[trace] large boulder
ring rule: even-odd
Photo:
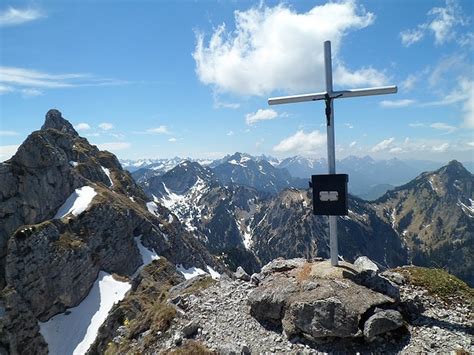
[[[394,299],[355,282],[351,279],[358,274],[357,269],[351,264],[343,263],[338,267],[332,267],[328,261],[320,262],[303,262],[296,260],[285,262],[278,260],[277,265],[290,265],[295,267],[273,267],[271,272],[267,266],[266,276],[249,296],[250,312],[259,322],[281,326],[288,337],[304,337],[308,339],[317,341],[342,338],[360,337],[364,335],[364,321],[373,313],[376,308],[388,308],[395,303]],[[380,328],[382,333],[394,329],[390,326]],[[370,337],[375,336],[371,326],[368,331]],[[377,325],[378,317],[372,322]]]
[[[375,272],[378,272],[379,270],[378,266],[370,259],[368,257],[364,256],[360,256],[354,261],[354,265],[358,270],[362,271],[367,270],[371,270]]]
[[[369,341],[378,335],[397,329],[403,326],[404,322],[403,318],[400,312],[393,310],[383,310],[372,315],[365,323],[364,328],[364,335]]]

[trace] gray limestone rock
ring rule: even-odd
[[[72,124],[62,117],[62,115],[60,111],[56,109],[52,109],[47,112],[45,118],[45,122],[41,128],[42,130],[51,129],[55,129],[62,132],[73,135],[79,135],[73,127]]]
[[[261,282],[262,281],[262,277],[261,274],[257,273],[253,273],[250,278],[250,281],[254,284],[258,286]]]
[[[380,271],[377,265],[371,260],[368,257],[364,256],[360,256],[353,263],[356,268],[360,271],[371,270],[376,272]]]
[[[199,327],[199,322],[198,322],[194,320],[186,324],[182,329],[182,333],[185,338],[190,338],[194,336],[197,332]]]
[[[245,281],[250,281],[251,278],[250,277],[246,271],[240,266],[239,266],[234,274],[234,276],[238,279]]]
[[[351,279],[356,283],[365,286],[377,292],[387,295],[395,300],[399,300],[400,296],[399,287],[388,279],[378,274],[372,270],[366,270],[354,275]]]
[[[277,325],[281,324],[284,331],[288,337],[302,336],[312,340],[320,339],[357,337],[362,334],[359,323],[366,313],[378,305],[390,304],[394,301],[387,296],[360,285],[342,276],[342,272],[337,272],[337,268],[331,273],[324,273],[331,276],[314,276],[313,271],[318,270],[319,263],[306,263],[287,272],[275,272],[267,275],[260,285],[249,294],[248,301],[251,313],[257,320]]]
[[[366,339],[371,340],[378,335],[400,328],[404,323],[403,317],[398,311],[394,310],[383,310],[372,315],[365,323],[364,326],[364,335]]]
[[[0,347],[4,346],[9,354],[15,355],[20,354],[48,354],[47,346],[39,331],[39,325],[34,315],[18,293],[12,287],[5,287],[0,294],[0,308],[6,310],[0,317]]]
[[[405,284],[407,282],[406,281],[405,277],[401,274],[397,272],[389,271],[388,270],[381,273],[380,274],[381,276],[400,286]]]
[[[301,258],[289,259],[278,258],[268,263],[262,267],[261,272],[264,276],[276,272],[282,272],[294,269],[302,265],[306,262],[306,259]]]

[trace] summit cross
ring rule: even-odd
[[[326,87],[326,91],[317,93],[296,95],[291,96],[268,98],[268,105],[273,105],[323,100],[325,101],[326,107],[325,111],[327,122],[327,142],[328,170],[329,174],[336,174],[335,160],[335,144],[334,121],[333,99],[389,94],[397,92],[397,86],[389,86],[348,90],[338,91],[333,91],[332,69],[331,48],[331,41],[324,41],[324,48],[325,73]],[[338,266],[338,252],[337,229],[337,216],[330,214],[329,219],[330,251],[331,265]]]

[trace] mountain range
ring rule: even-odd
[[[255,265],[262,265],[277,257],[329,257],[327,217],[312,215],[310,189],[287,187],[268,192],[268,177],[275,179],[281,175],[268,175],[262,166],[270,170],[275,168],[270,164],[259,164],[243,154],[235,154],[214,168],[204,167],[195,162],[183,162],[163,175],[152,177],[139,183],[147,195],[168,208],[215,253],[224,253],[229,266],[242,264],[251,259],[253,265],[245,265],[253,271]],[[349,215],[339,217],[339,243],[341,256],[350,262],[362,255],[368,255],[375,261],[384,266],[400,265],[413,262],[418,265],[443,267],[472,284],[474,280],[469,272],[474,262],[468,252],[473,250],[473,210],[474,206],[473,175],[457,161],[452,161],[446,166],[432,172],[423,173],[410,182],[387,192],[375,201],[370,202],[349,195]],[[455,256],[464,259],[465,263],[459,264]]]
[[[279,192],[288,187],[305,188],[312,174],[327,174],[327,160],[323,158],[311,158],[299,156],[295,156],[283,159],[279,159],[269,156],[252,156],[248,154],[238,152],[213,161],[201,159],[196,160],[178,158],[154,160],[121,161],[124,168],[132,172],[135,179],[140,182],[143,177],[147,177],[164,174],[178,164],[184,161],[195,161],[212,169],[227,183],[232,178],[238,183],[248,184],[252,179],[243,175],[251,173],[260,177],[260,181],[253,181],[252,185],[261,184],[274,185],[268,186],[267,190]],[[337,173],[349,173],[349,192],[353,195],[368,200],[375,200],[389,190],[408,182],[423,172],[435,170],[441,167],[441,163],[431,161],[413,160],[402,160],[395,158],[388,160],[375,160],[369,156],[360,157],[350,156],[336,161]],[[474,161],[462,163],[470,172],[474,171]],[[270,174],[263,178],[258,169],[263,169],[267,175],[270,169]],[[271,169],[270,165],[276,169]]]
[[[249,272],[258,272],[263,265],[277,257],[316,259],[329,257],[327,217],[312,215],[311,194],[306,178],[299,178],[289,174],[311,162],[295,159],[278,162],[270,158],[237,153],[217,161],[204,162],[176,159],[172,162],[151,162],[159,173],[135,175],[136,181],[112,153],[100,150],[80,136],[58,110],[49,110],[41,129],[30,134],[12,158],[0,165],[0,353],[85,353],[97,341],[107,343],[109,327],[117,331],[129,322],[127,315],[138,317],[133,326],[137,334],[148,329],[151,317],[171,311],[162,304],[170,288],[198,275],[208,275],[207,283],[242,266]],[[422,173],[403,185],[394,188],[371,202],[349,195],[349,214],[338,218],[339,258],[351,262],[360,256],[367,256],[382,268],[409,264],[442,267],[473,285],[474,201],[474,177],[460,162],[452,161],[439,169]],[[346,160],[355,175],[367,171],[376,174],[383,170],[370,158]],[[324,162],[313,162],[311,169],[317,170]],[[161,271],[172,276],[170,280],[162,280]],[[115,307],[125,296],[127,301]],[[134,293],[141,286],[142,294]],[[152,336],[159,337],[158,329]]]

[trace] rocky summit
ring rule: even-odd
[[[472,284],[472,232],[473,176],[455,161],[436,171],[425,174],[370,203],[351,196],[349,215],[339,218],[341,262],[336,268],[328,263],[327,217],[314,217],[311,212],[311,191],[289,188],[279,191],[270,188],[280,177],[271,164],[239,154],[205,168],[197,162],[182,161],[162,175],[142,176],[139,186],[111,152],[101,151],[82,137],[58,110],[49,110],[41,129],[30,134],[10,160],[0,163],[0,354],[66,354],[167,353],[184,354],[381,352],[409,354],[419,352],[474,352],[471,318],[474,292],[467,284],[441,269],[406,266],[407,262],[431,267],[435,262]]]
[[[449,282],[452,286],[456,284],[449,296],[433,293],[434,288],[422,286],[421,280],[427,277],[424,269],[411,267],[381,272],[357,267],[346,262],[337,267],[330,266],[327,260],[277,259],[264,266],[259,274],[255,274],[246,282],[240,272],[232,277],[222,276],[217,280],[201,275],[182,282],[166,260],[160,260],[143,269],[132,292],[114,308],[90,353],[174,353],[225,354],[294,353],[309,354],[332,353],[394,353],[409,354],[421,352],[473,352],[469,314],[472,310],[473,292],[468,286],[459,281]],[[437,274],[438,279],[453,278],[440,270]],[[367,279],[368,274],[372,282],[364,286],[359,280]],[[162,296],[152,301],[153,294]],[[436,287],[446,286],[443,280]],[[411,277],[419,272],[424,276]]]
[[[117,283],[111,278],[109,284],[127,287],[127,283],[140,266],[160,255],[185,269],[194,268],[224,271],[224,267],[191,235],[177,221],[167,209],[152,202],[135,183],[128,172],[124,171],[114,155],[100,150],[78,135],[70,123],[56,110],[49,110],[41,130],[31,133],[12,158],[0,165],[0,285],[2,289],[0,301],[0,351],[12,353],[46,353],[48,346],[51,352],[53,333],[46,329],[62,315],[67,315],[71,308],[81,306],[83,300],[92,293],[102,291],[98,279],[103,280],[106,275],[116,275]],[[71,331],[87,333],[80,323],[77,330],[71,325]],[[98,307],[103,302],[93,301]]]

